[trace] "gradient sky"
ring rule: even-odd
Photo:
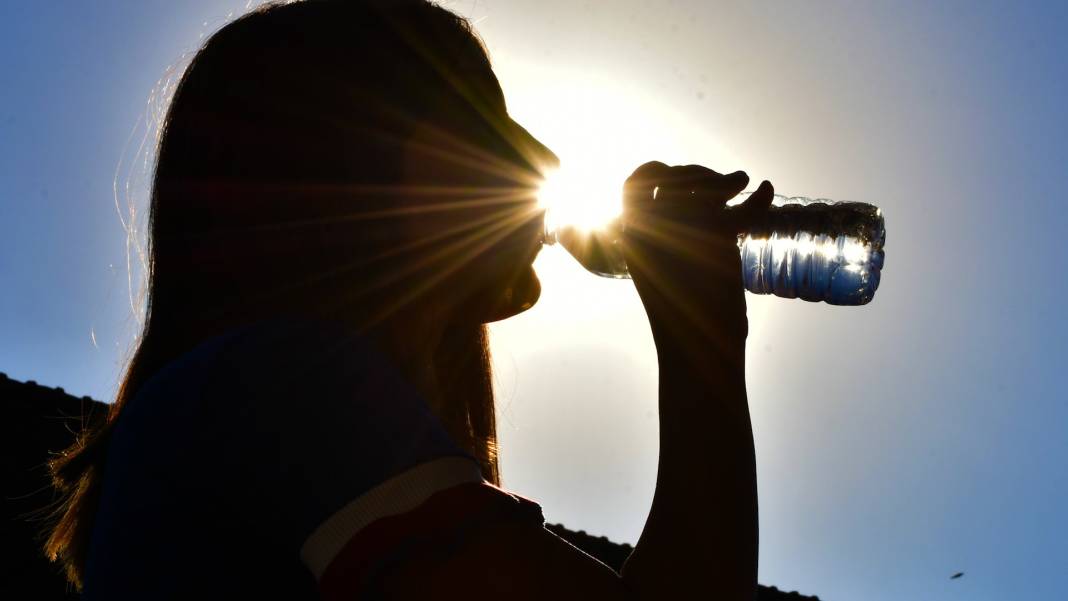
[[[1060,307],[1068,292],[1057,238],[1067,231],[1068,45],[1064,2],[788,2],[469,0],[447,4],[473,19],[488,45],[514,117],[565,160],[617,182],[644,160],[705,164],[722,172],[746,169],[754,180],[771,179],[781,193],[873,202],[884,209],[888,230],[887,261],[881,288],[871,305],[853,309],[750,295],[749,391],[756,435],[761,497],[761,582],[837,600],[1062,598],[1068,591],[1068,391],[1063,375],[1068,329]],[[127,289],[126,237],[114,205],[113,183],[131,178],[134,204],[146,172],[129,138],[165,70],[247,4],[243,0],[101,1],[85,3],[4,2],[0,16],[0,372],[110,401],[135,326]],[[543,503],[548,520],[633,543],[641,532],[655,480],[657,441],[655,352],[632,284],[589,276],[558,249],[550,248],[536,262],[545,292],[532,311],[492,327],[505,486]]]

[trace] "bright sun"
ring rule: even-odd
[[[550,228],[571,225],[585,229],[594,229],[606,225],[622,212],[622,190],[625,179],[640,165],[654,159],[670,164],[705,161],[718,166],[735,163],[730,153],[676,110],[629,83],[630,78],[605,70],[568,71],[515,60],[498,54],[502,85],[509,93],[509,113],[560,157],[560,167],[547,173],[539,194],[539,202],[546,211],[546,225]]]
[[[571,225],[583,229],[593,229],[603,226],[619,215],[622,209],[620,178],[604,166],[578,163],[565,165],[546,174],[546,178],[539,191],[539,203],[546,211],[546,224],[549,229],[555,229],[563,225]]]
[[[639,165],[653,158],[668,160],[668,148],[678,152],[678,146],[668,133],[678,129],[666,127],[663,118],[667,113],[648,101],[636,91],[623,85],[625,81],[605,73],[567,72],[556,69],[550,71],[527,63],[512,63],[507,70],[510,113],[560,157],[560,167],[544,174],[545,180],[539,192],[539,202],[546,212],[547,226],[551,228],[567,224],[585,229],[593,229],[607,224],[622,212],[622,186],[625,179]]]

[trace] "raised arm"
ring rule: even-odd
[[[649,162],[636,171],[626,184],[628,266],[649,317],[659,359],[660,456],[654,501],[643,532],[622,573],[626,587],[640,599],[683,598],[701,590],[718,599],[752,599],[756,590],[758,533],[756,472],[752,432],[746,394],[744,360],[747,318],[736,237],[740,224],[769,206],[773,188],[765,182],[743,207],[726,209],[723,204],[743,189],[749,180],[742,172],[724,176],[699,166],[673,167]]]
[[[698,166],[674,167],[650,162],[637,170],[626,182],[626,241],[628,266],[649,317],[659,359],[660,456],[654,501],[641,536],[620,576],[535,523],[487,516],[481,527],[466,531],[461,541],[445,545],[428,544],[412,550],[380,576],[376,592],[389,599],[420,600],[431,594],[446,598],[528,600],[541,599],[615,599],[631,601],[702,598],[752,600],[756,591],[758,532],[756,478],[753,440],[745,388],[744,357],[747,322],[736,233],[744,222],[769,207],[773,191],[766,181],[744,206],[727,209],[724,203],[743,189],[749,179],[742,172],[725,176]]]

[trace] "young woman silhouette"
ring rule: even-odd
[[[197,53],[178,85],[160,137],[151,201],[148,312],[140,342],[106,422],[53,462],[53,475],[68,499],[45,547],[89,599],[230,598],[664,599],[703,593],[731,599],[751,598],[755,590],[757,537],[755,465],[744,383],[745,305],[735,233],[771,202],[768,182],[740,208],[724,207],[747,184],[747,176],[647,162],[624,183],[628,265],[648,314],[659,357],[661,450],[656,493],[646,527],[621,576],[549,533],[536,503],[499,488],[493,402],[484,324],[519,313],[536,302],[541,288],[531,267],[544,227],[534,194],[543,170],[557,158],[512,120],[482,44],[462,18],[423,0],[308,0],[261,7],[220,29]]]

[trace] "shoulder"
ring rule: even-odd
[[[476,590],[477,598],[542,599],[623,598],[622,582],[614,571],[547,530],[540,506],[535,502],[476,478],[448,486],[409,504],[397,490],[410,485],[419,490],[433,478],[422,472],[433,465],[418,467],[402,477],[407,483],[388,483],[354,502],[321,524],[302,546],[302,558],[316,578],[323,599],[352,599],[368,594],[382,599],[467,598]],[[379,495],[390,502],[379,503],[370,499]],[[374,506],[391,510],[374,512]]]
[[[384,599],[413,600],[431,597],[448,598],[509,599],[520,601],[540,599],[575,600],[600,599],[629,599],[628,594],[619,575],[610,568],[549,531],[542,521],[522,518],[520,512],[513,513],[511,518],[504,512],[482,509],[477,515],[447,535],[417,539],[392,561],[385,562],[380,572],[368,581],[366,589]],[[333,595],[337,581],[320,580],[320,590],[327,599],[353,598],[346,595]],[[342,582],[352,583],[352,579],[341,576]]]

